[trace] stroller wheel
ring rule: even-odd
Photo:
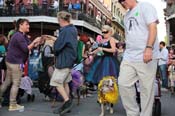
[[[31,101],[34,102],[35,98],[35,97],[34,93],[31,97]]]

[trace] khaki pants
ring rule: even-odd
[[[154,80],[156,75],[157,67],[157,60],[154,60],[150,62],[146,64],[147,63],[137,62],[131,62],[123,61],[121,64],[120,69],[120,73],[118,81],[119,85],[119,91],[121,96],[122,102],[126,111],[127,115],[128,116],[152,116],[152,111],[154,99]],[[137,105],[136,98],[136,90],[134,85],[137,80],[139,80],[140,87],[141,107],[141,113],[139,110],[138,103]]]
[[[22,70],[20,69],[20,65],[18,64],[13,64],[6,62],[7,70],[7,72],[5,80],[0,89],[0,97],[1,99],[4,92],[5,92],[8,87],[12,84],[12,86],[10,92],[10,104],[16,104],[16,99],[18,92],[19,88],[22,75]]]

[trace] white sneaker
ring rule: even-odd
[[[110,114],[113,114],[114,112],[113,108],[110,108]]]
[[[11,111],[18,111],[16,110],[23,111],[24,110],[24,106],[23,106],[16,104],[12,104],[14,105],[10,105],[8,110]]]

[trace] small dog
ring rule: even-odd
[[[84,81],[84,77],[81,73],[80,71],[76,70],[72,70],[71,75],[72,73],[72,84],[71,82],[72,94],[74,94],[71,96],[77,96],[78,102],[77,100],[77,105],[81,104],[80,103],[80,97],[82,96],[84,98],[88,97],[87,96],[87,92],[88,88],[85,82]]]
[[[114,77],[110,76],[107,76],[103,78],[98,85],[98,102],[100,103],[101,107],[101,114],[98,116],[104,116],[105,114],[104,106],[107,105],[107,110],[110,110],[110,114],[113,114],[113,104],[115,104],[118,100],[118,90],[116,80]]]
[[[86,85],[85,84],[81,85],[81,86],[77,88],[77,98],[78,100],[77,105],[81,104],[80,103],[80,97],[82,96],[84,98],[88,97],[87,96],[87,92],[88,90]]]

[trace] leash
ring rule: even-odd
[[[88,57],[87,58],[83,58],[80,63],[74,65],[72,69],[74,69],[79,65],[83,63]]]

